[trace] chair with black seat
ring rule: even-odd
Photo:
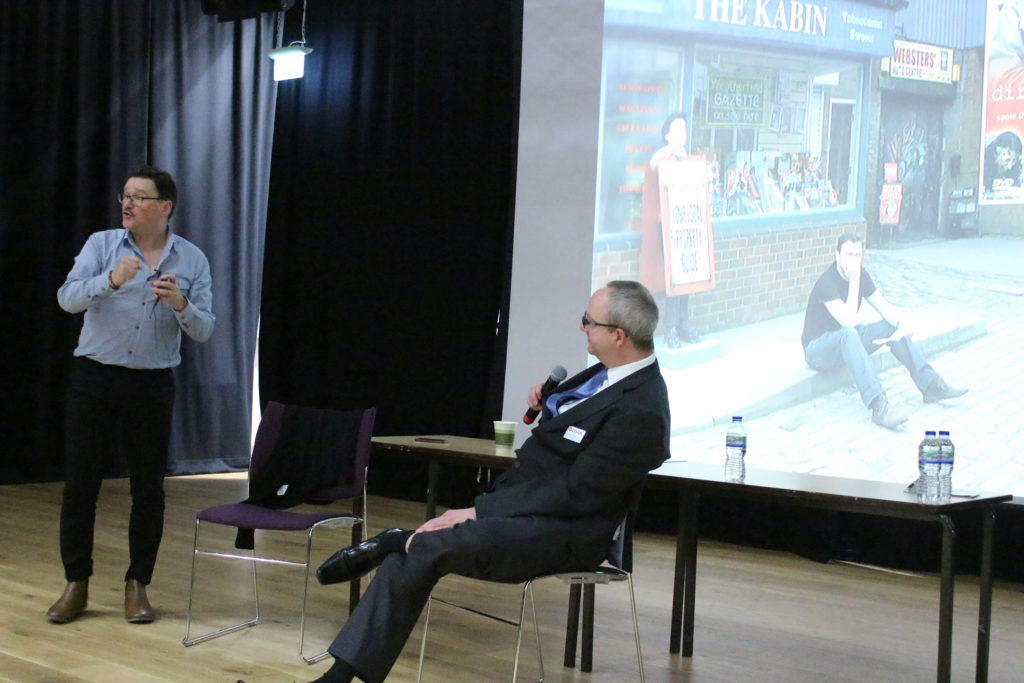
[[[558,579],[570,586],[564,666],[571,668],[575,666],[577,640],[582,623],[581,671],[588,672],[592,670],[594,604],[594,586],[626,581],[628,587],[638,665],[639,679],[642,683],[645,679],[632,573],[632,551],[633,529],[642,489],[642,484],[633,493],[628,513],[617,529],[604,564],[594,571],[564,572],[532,577],[521,584],[520,604],[517,620],[509,619],[468,606],[430,595],[427,602],[416,683],[421,680],[431,613],[431,604],[437,602],[509,625],[517,627],[517,637],[512,676],[513,683],[517,680],[527,597],[529,597],[536,638],[540,682],[545,678],[539,628],[533,596],[532,586],[537,580],[553,578]]]
[[[299,633],[299,656],[309,665],[329,656],[326,650],[307,658],[304,649],[304,641],[311,552],[315,530],[331,528],[351,529],[351,544],[361,542],[366,525],[366,477],[376,408],[347,411],[310,408],[269,402],[261,417],[254,442],[248,475],[249,496],[245,501],[214,506],[202,510],[196,516],[196,522],[185,636],[182,642],[187,647],[258,624],[260,620],[257,566],[261,563],[302,567],[305,571]],[[252,566],[255,617],[190,638],[193,598],[196,576],[196,558],[201,555],[250,562]],[[305,562],[256,555],[255,530],[306,532]],[[203,522],[233,527],[236,531],[235,548],[250,551],[246,554],[199,549],[200,529]],[[288,509],[304,503],[323,505],[351,498],[351,513],[333,508],[297,511]],[[350,583],[350,611],[358,603],[360,591],[358,579]]]

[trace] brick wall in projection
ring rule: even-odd
[[[751,323],[803,310],[810,290],[819,274],[832,262],[836,242],[840,234],[848,231],[865,235],[865,222],[856,220],[794,230],[766,229],[762,231],[746,231],[740,234],[726,233],[715,236],[716,287],[712,291],[690,295],[690,324],[702,332],[711,332]],[[599,288],[612,279],[637,279],[639,250],[634,244],[623,250],[611,250],[595,255],[592,288]]]

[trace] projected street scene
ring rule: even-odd
[[[978,238],[977,205],[1021,202],[1024,104],[1006,105],[1006,78],[1024,78],[1007,54],[974,61],[974,74],[962,73],[971,63],[953,49],[894,39],[894,11],[852,2],[833,1],[814,36],[752,21],[737,22],[695,0],[678,2],[654,16],[648,3],[621,1],[606,4],[594,232],[593,288],[617,277],[640,279],[655,293],[663,312],[655,344],[672,400],[674,458],[724,464],[724,434],[731,415],[742,415],[751,433],[747,466],[910,483],[917,475],[916,449],[925,429],[949,429],[957,446],[956,489],[1024,492],[1024,432],[1005,406],[1021,404],[1024,357],[1013,342],[1024,332],[1024,238],[993,234]],[[850,268],[837,245],[844,234],[855,234],[860,267]],[[857,355],[843,350],[838,329],[863,325]],[[972,76],[980,82],[985,68],[987,93],[964,94],[956,82]],[[998,39],[992,21],[1008,21],[991,2],[989,42]],[[856,20],[860,39],[834,19],[841,14]],[[887,72],[882,80],[869,75],[880,67]]]

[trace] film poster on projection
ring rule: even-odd
[[[1024,0],[987,0],[982,157],[980,167],[980,203],[1024,203],[1024,110],[1024,20]]]

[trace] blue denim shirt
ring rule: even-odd
[[[159,369],[177,366],[180,362],[181,330],[197,341],[206,341],[213,332],[215,317],[212,311],[212,284],[208,260],[200,249],[182,237],[169,233],[158,266],[160,272],[174,274],[187,303],[182,311],[176,312],[168,305],[157,300],[146,280],[154,273],[145,262],[142,253],[126,229],[114,229],[94,233],[89,237],[57,295],[60,306],[69,313],[86,312],[75,356],[84,356],[101,363],[136,369]],[[135,255],[143,264],[142,269],[116,290],[110,287],[108,275],[125,255]]]

